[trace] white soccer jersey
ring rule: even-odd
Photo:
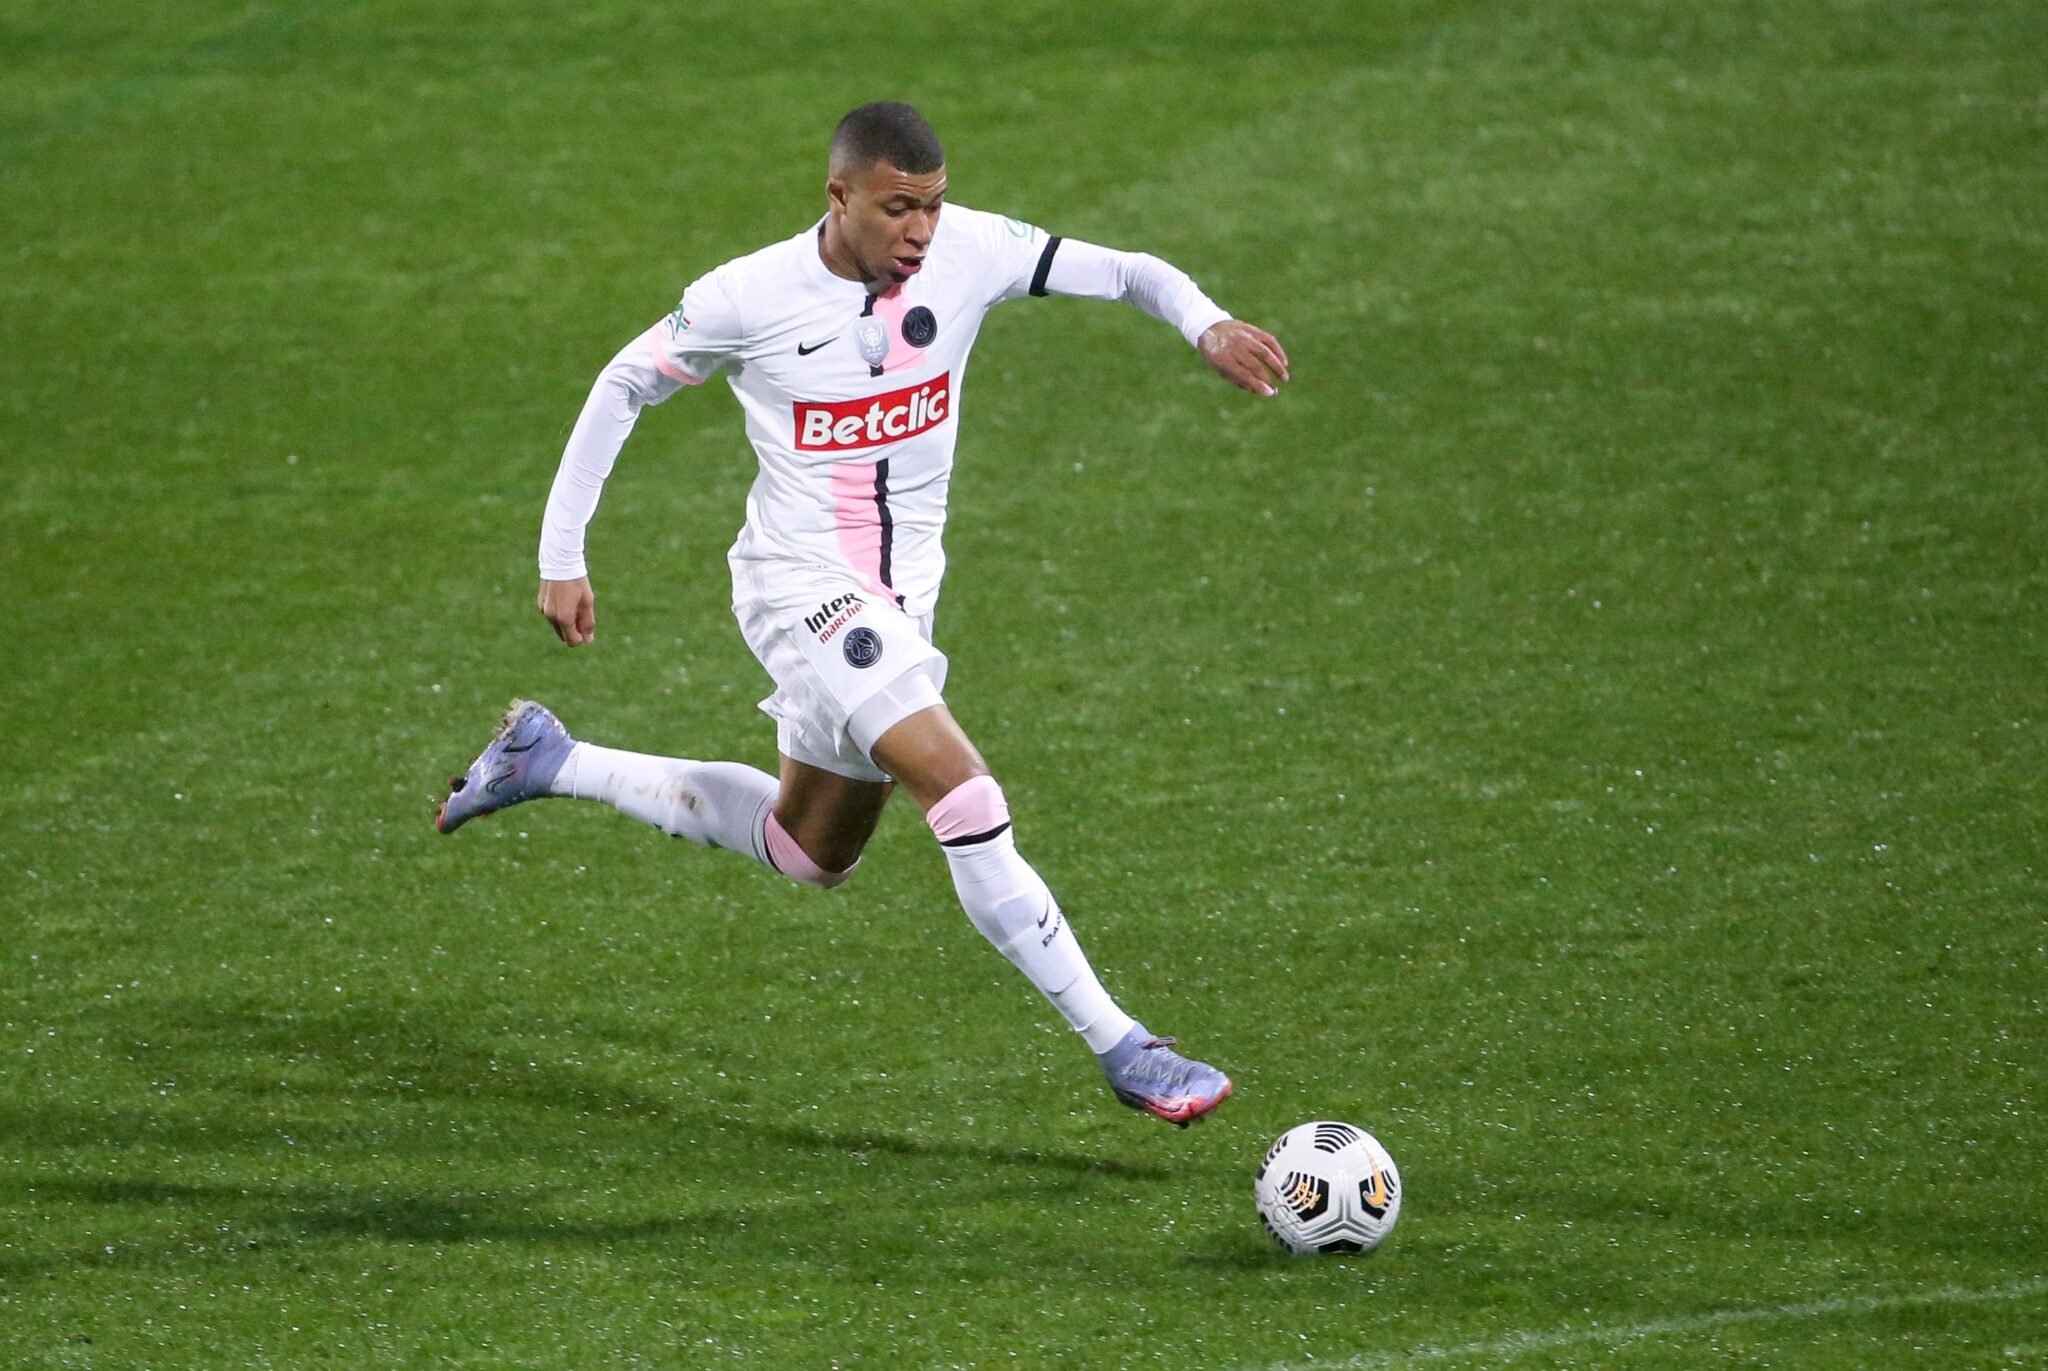
[[[583,536],[604,481],[641,408],[722,371],[744,409],[747,435],[760,461],[741,532],[730,553],[735,576],[772,565],[841,571],[860,588],[893,599],[914,617],[932,613],[945,567],[942,537],[969,351],[988,309],[1028,292],[1126,300],[1179,328],[1192,345],[1209,326],[1228,318],[1185,275],[1157,259],[1049,237],[1032,225],[950,204],[944,208],[922,270],[881,297],[829,271],[820,256],[821,225],[717,268],[690,285],[677,309],[618,354],[600,377],[570,439],[544,520],[540,566],[545,579],[584,576]]]

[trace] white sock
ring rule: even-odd
[[[974,926],[1041,991],[1098,1055],[1114,1045],[1136,1022],[1119,1008],[1100,983],[1046,884],[1016,850],[1013,831],[1006,826],[993,837],[968,845],[943,847],[959,898]]]
[[[741,852],[772,868],[764,831],[780,786],[775,777],[744,764],[658,757],[578,742],[551,785],[551,794],[601,802],[674,835],[705,846]]]

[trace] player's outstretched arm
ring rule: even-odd
[[[702,379],[683,370],[661,350],[670,334],[659,323],[618,352],[596,380],[568,440],[543,515],[539,551],[538,609],[564,643],[580,647],[594,638],[594,601],[584,554],[587,527],[594,517],[604,485],[644,406],[661,402],[683,385]]]
[[[1289,376],[1285,351],[1271,333],[1230,317],[1180,269],[1150,254],[1125,252],[1078,240],[1054,238],[1047,242],[1036,264],[1029,293],[1124,301],[1178,329],[1220,376],[1248,392],[1271,397]]]
[[[569,580],[540,580],[537,606],[564,643],[573,647],[590,643],[594,637],[594,593],[588,576]]]
[[[1225,320],[1209,327],[1199,338],[1198,349],[1218,375],[1244,390],[1268,397],[1276,395],[1278,385],[1288,379],[1288,359],[1278,340],[1262,329],[1239,320]]]

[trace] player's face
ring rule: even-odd
[[[859,272],[865,283],[884,290],[906,282],[921,269],[935,234],[947,184],[946,168],[923,174],[907,174],[887,162],[878,162],[827,180],[841,263]]]

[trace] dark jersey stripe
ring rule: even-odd
[[[1039,260],[1029,288],[1029,295],[1042,298],[1046,293],[1046,282],[1055,253],[1062,240],[1059,236],[1051,236]]]
[[[884,586],[893,591],[892,565],[893,519],[888,503],[887,494],[888,458],[876,461],[874,484],[876,505],[880,528],[879,578]]]

